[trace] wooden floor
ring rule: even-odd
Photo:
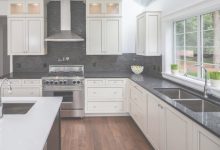
[[[62,150],[153,150],[153,149],[147,140],[139,129],[134,122],[130,117],[96,117],[94,118],[87,118],[75,120],[62,120],[61,125],[62,146]]]

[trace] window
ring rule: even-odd
[[[210,13],[199,16],[195,16],[187,19],[178,21],[174,23],[174,32],[175,46],[174,44],[175,50],[175,62],[179,65],[180,73],[182,74],[186,73],[192,77],[199,79],[201,79],[205,76],[203,70],[199,67],[193,66],[196,64],[200,64],[206,67],[210,71],[220,71],[220,11],[216,11],[211,13]]]

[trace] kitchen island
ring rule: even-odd
[[[60,132],[59,109],[62,101],[62,97],[24,97],[13,97],[15,98],[9,97],[2,98],[3,102],[9,104],[11,103],[30,103],[34,104],[26,114],[4,114],[4,117],[0,119],[0,149],[3,150],[43,150],[47,144],[47,143],[54,142],[54,140],[59,140],[53,146],[57,145],[58,147],[54,149],[60,150]],[[49,143],[47,147],[50,147]],[[50,149],[52,148],[48,148],[48,150]]]

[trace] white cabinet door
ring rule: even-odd
[[[192,122],[177,112],[169,109],[166,109],[166,146],[166,150],[191,150],[192,148]]]
[[[137,17],[137,35],[136,48],[136,52],[138,55],[151,56],[156,56],[161,55],[160,48],[160,12],[144,12]]]
[[[158,55],[159,53],[159,33],[160,27],[159,22],[160,24],[159,19],[159,14],[157,13],[149,13],[147,17],[147,20],[146,20],[148,24],[147,25],[147,30],[146,43],[147,41],[146,46],[146,54],[150,56],[154,55]]]
[[[139,55],[144,55],[146,48],[146,35],[145,37],[146,29],[146,16],[144,15],[142,16],[140,16],[137,20],[137,38],[136,53]]]
[[[93,54],[100,54],[102,50],[102,19],[97,18],[95,19],[87,19],[87,47],[86,45],[87,49],[87,53],[88,55]]]
[[[21,54],[26,52],[26,41],[25,37],[26,31],[26,25],[25,18],[9,18],[8,21],[8,53],[13,55],[14,54]]]
[[[108,54],[120,54],[121,52],[121,44],[120,46],[121,40],[121,19],[113,18],[107,18],[109,19],[104,19],[103,30],[103,37],[105,37],[101,40],[103,40],[103,47],[102,52]]]
[[[148,110],[147,114],[148,118],[147,125],[147,135],[148,137],[155,149],[159,150],[163,150],[165,146],[164,142],[165,138],[164,121],[165,123],[165,110],[164,108],[154,96],[149,95],[148,98]]]
[[[212,134],[207,131],[201,127],[197,125],[194,126],[193,137],[193,150],[220,150],[220,139],[216,137]]]
[[[29,18],[26,20],[27,32],[27,50],[28,54],[39,54],[44,52],[44,32],[43,27],[44,29],[43,23],[43,19],[41,18]]]

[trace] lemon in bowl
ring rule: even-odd
[[[136,65],[132,65],[131,68],[132,72],[136,74],[137,74],[137,75],[142,73],[144,69],[144,66]]]

